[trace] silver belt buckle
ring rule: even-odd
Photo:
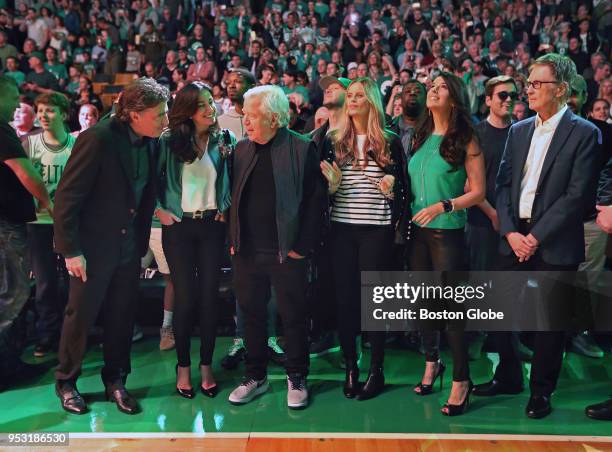
[[[195,211],[193,214],[193,219],[202,219],[204,216],[204,211],[198,210],[200,211]]]

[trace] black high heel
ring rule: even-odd
[[[431,384],[424,384],[420,382],[414,388],[414,392],[418,395],[424,396],[433,393],[433,386],[435,383],[437,378],[440,377],[440,391],[443,387],[443,378],[446,367],[444,363],[439,359],[436,363],[436,372],[432,380]],[[417,391],[418,388],[421,391]]]
[[[210,398],[214,398],[218,393],[219,391],[218,386],[216,383],[215,385],[207,389],[200,385],[200,388],[203,395]]]
[[[469,379],[468,391],[467,389],[466,395],[462,403],[458,405],[448,404],[450,403],[445,403],[441,411],[443,415],[450,416],[455,416],[464,414],[467,410],[469,406],[469,398],[471,393],[474,386],[472,381]],[[443,411],[444,408],[446,408],[447,412]]]
[[[200,389],[202,394],[207,397],[212,398],[216,397],[216,396],[219,392],[219,388],[217,384],[207,389],[203,387],[201,383],[200,384]],[[201,367],[205,366],[201,362],[200,364],[200,373],[201,371]]]
[[[193,389],[194,388],[187,389],[183,389],[176,386],[176,390],[179,395],[187,399],[192,399],[195,397],[195,393]],[[175,367],[175,372],[178,377],[178,362]]]
[[[363,387],[356,397],[357,400],[362,401],[370,399],[375,397],[382,393],[384,389],[385,381],[384,375],[382,367],[375,368],[371,368],[369,371],[368,376],[365,383]]]
[[[346,370],[346,375],[343,390],[345,397],[350,398],[354,398],[358,395],[359,391],[359,369],[356,362],[354,362],[350,365],[347,365]]]

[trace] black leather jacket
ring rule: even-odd
[[[407,164],[401,141],[397,134],[391,132],[390,145],[390,150],[392,163],[381,169],[387,174],[393,175],[395,179],[394,192],[394,198],[390,202],[392,213],[392,224],[396,232],[396,242],[400,242],[401,237],[406,238],[408,231],[408,225],[411,218],[410,204],[412,199],[409,177],[407,171]],[[321,140],[320,151],[321,160],[335,161],[335,154],[331,140],[328,136],[322,139],[318,136]],[[325,127],[316,130],[313,138],[317,137],[317,132]]]
[[[325,191],[324,180],[320,170],[316,146],[304,136],[282,127],[273,139],[271,148],[272,168],[276,191],[276,199],[270,201],[276,203],[276,218],[278,237],[279,261],[283,263],[289,251],[293,250],[301,255],[310,255],[317,243],[325,205]],[[230,244],[236,254],[240,254],[240,201],[245,184],[257,161],[256,145],[248,139],[243,139],[237,144],[233,159],[232,201],[230,209],[230,222],[229,226]]]

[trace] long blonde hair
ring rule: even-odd
[[[358,83],[362,85],[367,100],[370,107],[368,115],[365,149],[365,161],[361,167],[367,167],[369,154],[382,169],[392,162],[389,147],[391,132],[385,129],[385,119],[380,92],[377,84],[367,77],[354,79],[349,86],[346,91],[353,85]],[[343,109],[344,120],[341,127],[331,133],[331,138],[334,143],[336,159],[341,167],[352,160],[354,166],[358,166],[358,151],[357,134],[352,120],[348,115],[347,108],[348,102],[345,102]]]

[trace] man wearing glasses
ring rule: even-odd
[[[575,65],[569,58],[552,53],[539,57],[530,69],[527,92],[529,107],[538,114],[511,126],[496,181],[496,207],[500,225],[500,270],[524,272],[535,278],[539,271],[556,272],[575,271],[585,258],[583,217],[586,207],[594,195],[599,172],[598,163],[602,136],[595,126],[572,113],[566,105],[570,92],[570,85],[577,73]],[[564,332],[549,326],[547,330],[542,329],[534,334],[534,353],[531,370],[530,383],[531,396],[525,410],[529,418],[542,418],[551,413],[551,395],[555,388],[562,365],[564,338]],[[497,341],[500,360],[493,383],[498,383],[497,390],[490,391],[487,395],[501,394],[511,386],[513,376],[521,372],[521,361],[512,344],[511,333],[498,333],[506,339]],[[560,315],[564,305],[573,294],[565,284],[538,278],[545,315]],[[548,302],[555,309],[546,309]]]
[[[517,88],[513,78],[506,76],[497,76],[488,80],[485,86],[485,102],[490,111],[488,117],[475,126],[478,134],[482,151],[485,159],[486,177],[486,199],[479,205],[468,209],[468,224],[466,234],[470,255],[470,269],[474,271],[493,271],[498,258],[499,238],[499,221],[495,205],[495,182],[511,123],[514,103],[518,98]]]
[[[494,77],[488,80],[485,86],[485,102],[490,111],[488,117],[475,126],[485,160],[486,180],[486,199],[478,205],[468,209],[468,218],[466,228],[466,241],[469,253],[469,263],[471,271],[491,271],[496,269],[500,239],[499,232],[499,221],[495,205],[495,181],[511,123],[514,103],[518,98],[518,94],[516,84],[513,78],[504,75]],[[476,359],[480,356],[486,335],[479,334],[470,339],[469,353],[471,359]],[[514,376],[513,382],[508,382],[507,392],[517,393],[522,390],[522,375]],[[487,395],[493,386],[489,382],[473,392],[478,395]]]

